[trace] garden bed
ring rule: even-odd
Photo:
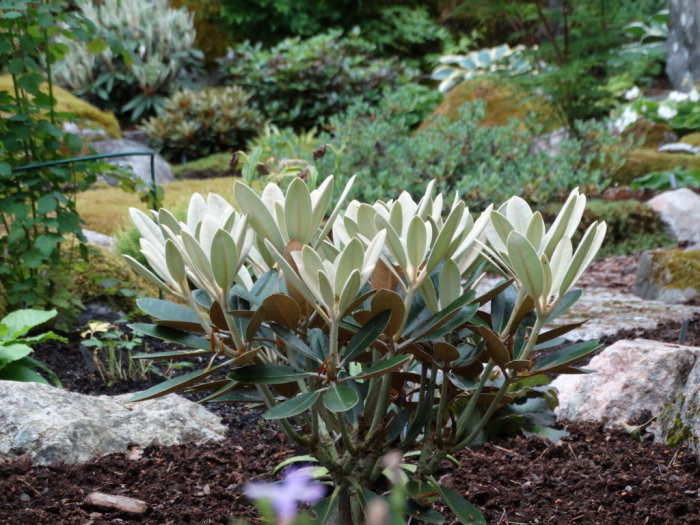
[[[131,523],[160,525],[229,523],[230,518],[253,519],[255,510],[242,495],[241,486],[250,479],[269,478],[272,467],[295,453],[293,446],[277,428],[261,419],[261,412],[243,406],[211,405],[229,428],[225,441],[201,445],[161,446],[155,443],[144,449],[138,459],[130,459],[126,451],[102,457],[82,465],[33,466],[29,460],[0,463],[0,522],[4,524],[66,524],[95,525]],[[610,430],[594,424],[571,423],[563,426],[571,435],[555,445],[536,437],[505,437],[459,454],[460,468],[446,462],[440,474],[443,482],[462,493],[483,511],[490,524],[561,523],[614,524],[626,522],[655,524],[670,523],[700,523],[700,469],[696,460],[685,448],[673,448],[651,443],[646,435],[639,440],[620,430]],[[66,389],[92,394],[129,392],[143,389],[162,380],[157,378],[105,388],[95,373],[90,371],[79,349],[79,338],[73,335],[68,344],[53,342],[39,347],[35,355],[57,371]],[[582,283],[626,290],[632,285],[636,258],[608,258],[595,263]],[[92,491],[128,496],[147,501],[150,511],[139,517],[101,511],[82,505],[83,498]],[[639,337],[677,343],[681,323],[673,321],[645,331],[632,328],[605,340],[606,345],[622,338]],[[689,327],[686,344],[700,345],[700,320],[696,314]],[[448,523],[457,523],[454,517],[443,508]]]

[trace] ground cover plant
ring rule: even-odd
[[[440,496],[463,523],[484,523],[476,508],[432,477],[444,458],[484,438],[493,415],[500,409],[500,423],[554,436],[540,412],[549,395],[535,387],[547,383],[545,373],[580,373],[574,364],[598,347],[596,340],[570,345],[545,358],[535,358],[535,349],[561,343],[560,336],[578,325],[543,330],[545,325],[570,307],[581,294],[572,288],[603,242],[605,224],[592,223],[574,252],[571,240],[585,207],[585,197],[573,191],[550,227],[521,198],[512,198],[496,210],[490,206],[476,221],[458,198],[450,206],[443,194],[433,195],[432,183],[418,202],[405,193],[396,200],[371,204],[354,201],[328,210],[334,179],[328,178],[313,192],[297,177],[283,194],[279,187],[270,183],[260,196],[240,181],[234,185],[235,208],[218,196],[193,196],[184,223],[164,209],[149,216],[135,209],[131,215],[142,236],[141,247],[150,269],[129,257],[134,270],[180,302],[140,298],[139,307],[154,318],[155,324],[133,324],[135,331],[191,346],[190,350],[135,356],[147,359],[210,356],[209,365],[136,394],[135,400],[149,399],[194,385],[212,392],[206,399],[260,403],[268,409],[264,417],[278,421],[287,435],[318,462],[335,488],[315,509],[322,517],[338,512],[342,523],[357,523],[384,469],[379,460],[393,448],[414,462],[402,467],[412,481],[406,486],[409,515],[433,516],[426,502]],[[501,268],[508,278],[478,299],[472,287],[483,270],[484,257]],[[228,372],[225,379],[206,381],[221,368]],[[250,384],[257,390],[243,394],[235,388]],[[491,314],[479,313],[479,306],[491,304]],[[523,394],[531,400],[521,406],[514,401]],[[340,203],[350,191],[351,182],[344,188]]]

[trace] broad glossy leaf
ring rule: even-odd
[[[202,350],[210,350],[211,346],[210,341],[203,337],[197,336],[175,329],[151,324],[141,323],[128,324],[131,329],[142,334],[158,338],[163,340],[177,343],[194,348]]]
[[[399,355],[378,362],[364,370],[358,375],[353,378],[356,379],[363,379],[385,375],[399,369],[411,360],[413,356],[411,355]]]
[[[0,368],[1,368],[12,362],[17,361],[29,355],[33,352],[32,348],[24,344],[19,343],[15,343],[4,346],[0,346]]]
[[[230,378],[242,383],[265,384],[281,384],[313,376],[313,374],[302,372],[292,367],[284,365],[259,364],[246,366],[233,370],[229,375]]]
[[[507,280],[503,280],[496,284],[495,287],[475,299],[475,302],[480,305],[484,305],[509,287],[514,281],[512,278]]]
[[[287,192],[285,198],[284,210],[288,236],[290,240],[297,240],[303,243],[308,243],[314,232],[315,224],[312,223],[312,203],[309,190],[306,184],[300,178],[295,177],[287,188]]]
[[[324,355],[319,353],[318,351],[308,345],[298,337],[295,333],[284,326],[274,324],[270,326],[277,336],[293,351],[299,353],[312,360],[318,363],[322,363],[324,359]]]
[[[570,366],[602,346],[597,340],[592,340],[574,344],[545,357],[536,362],[536,366],[532,369],[531,374],[555,371],[557,369]]]
[[[422,219],[415,215],[410,221],[407,233],[406,244],[408,259],[413,268],[418,268],[423,261],[427,253],[430,233]]]
[[[133,402],[146,400],[164,396],[170,393],[182,390],[188,386],[208,376],[214,372],[226,366],[230,365],[230,360],[215,366],[190,372],[163,382],[148,389],[137,393],[128,401]]]
[[[551,340],[556,339],[565,334],[580,327],[588,321],[583,321],[559,326],[548,331],[540,334],[537,339],[537,346],[539,347],[540,344],[547,342]]]
[[[302,455],[289,458],[283,461],[276,465],[272,471],[272,474],[275,474],[287,466],[292,465],[296,463],[318,463],[318,459],[310,455]]]
[[[479,510],[455,491],[447,487],[435,483],[434,486],[439,492],[442,498],[459,520],[459,522],[465,525],[487,525],[487,522]]]
[[[283,294],[272,294],[263,301],[261,307],[265,312],[265,319],[283,326],[292,330],[297,327],[301,318],[301,312],[296,301],[287,295]]]
[[[211,267],[217,284],[224,290],[227,291],[235,279],[238,270],[239,256],[238,249],[231,235],[226,231],[222,230],[218,230],[214,235],[211,243],[210,256]]]
[[[255,191],[240,181],[235,181],[233,190],[235,201],[242,213],[248,216],[249,222],[258,235],[272,243],[278,251],[284,250],[285,244],[276,222],[272,215]]]
[[[347,362],[352,360],[359,355],[377,339],[387,325],[392,314],[388,311],[384,311],[375,316],[360,328],[357,331],[353,336],[344,350],[342,351],[343,361]]]
[[[320,392],[316,391],[310,392],[302,393],[291,399],[285,401],[269,409],[263,416],[267,419],[282,419],[296,416],[304,412],[313,406],[320,396]]]
[[[431,334],[441,326],[448,322],[451,316],[455,315],[462,307],[473,301],[475,293],[471,290],[469,290],[460,297],[419,325],[413,332],[419,335],[412,335],[412,339],[419,339]]]
[[[544,280],[542,265],[536,251],[527,239],[520,232],[512,231],[508,238],[507,245],[511,267],[514,272],[517,279],[522,285],[530,296],[536,300],[540,298],[543,292]]]
[[[549,324],[552,322],[558,317],[564,313],[575,304],[583,293],[583,289],[574,289],[569,291],[562,297],[558,301],[554,308],[550,312],[544,324]]]
[[[188,308],[182,305],[161,299],[147,298],[139,298],[136,305],[146,314],[160,321],[173,321],[194,324],[201,328],[198,316]]]
[[[508,350],[497,334],[491,330],[484,327],[478,327],[477,329],[484,339],[486,343],[486,349],[490,357],[497,363],[499,367],[504,368],[507,363],[512,360]]]
[[[27,382],[33,382],[45,384],[49,384],[49,382],[42,376],[31,368],[31,365],[24,358],[10,363],[4,366],[0,366],[0,380],[18,381]]]
[[[371,307],[372,312],[377,313],[383,312],[388,310],[392,313],[389,320],[383,331],[386,335],[392,337],[400,330],[405,314],[405,306],[401,297],[395,292],[385,289],[377,291],[372,298]]]
[[[435,357],[441,361],[445,362],[449,362],[455,360],[460,357],[460,353],[457,348],[450,344],[445,342],[436,342],[433,346],[433,350]]]
[[[333,385],[323,394],[323,404],[331,413],[337,413],[346,412],[356,406],[359,401],[359,396],[356,390],[350,386],[346,385]]]

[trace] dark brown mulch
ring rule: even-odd
[[[32,466],[30,461],[0,462],[0,524],[15,525],[38,524],[100,525],[135,524],[151,525],[224,524],[234,517],[252,519],[255,512],[239,491],[242,484],[251,479],[270,478],[270,470],[283,459],[296,452],[276,427],[262,421],[259,412],[232,405],[213,405],[230,429],[225,442],[165,447],[156,444],[145,449],[140,460],[130,460],[126,453],[109,455],[79,466]],[[697,460],[683,448],[675,449],[638,440],[621,431],[607,430],[596,425],[575,423],[565,427],[571,435],[555,446],[536,437],[505,437],[459,454],[460,468],[445,463],[441,480],[465,495],[482,510],[490,524],[577,523],[609,525],[625,523],[672,524],[700,524],[700,471]],[[35,355],[57,371],[67,389],[93,394],[133,391],[149,386],[163,378],[119,384],[116,388],[104,386],[78,350],[79,339],[73,336],[68,344],[43,345]],[[628,292],[634,282],[636,257],[618,257],[596,261],[584,278],[585,286],[605,286]],[[143,499],[151,506],[149,512],[140,518],[83,507],[82,499],[93,490]],[[651,330],[628,329],[605,341],[606,345],[622,338],[640,337],[677,343],[682,322],[671,321]],[[686,343],[700,346],[700,314],[689,325]],[[458,523],[448,512],[448,523]],[[160,342],[148,341],[154,349]]]

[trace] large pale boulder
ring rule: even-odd
[[[659,416],[656,428],[656,440],[671,445],[688,444],[696,455],[700,455],[700,359],[696,359],[695,363],[687,379],[685,387],[676,397],[675,402],[668,404]]]
[[[618,341],[593,358],[585,368],[592,369],[595,373],[580,375],[561,375],[551,383],[559,392],[559,405],[555,411],[558,419],[596,421],[604,423],[609,426],[622,425],[645,414],[657,415],[686,388],[691,371],[700,357],[700,348],[669,344],[640,339]]]
[[[693,298],[700,293],[700,250],[688,250],[674,249],[672,250],[654,250],[643,253],[639,261],[637,276],[634,293],[640,297],[646,299],[662,301],[670,303],[681,303]]]
[[[91,145],[98,154],[109,154],[147,152],[153,150],[149,146],[135,141],[123,139],[117,140],[106,140],[93,142]],[[136,175],[147,184],[151,184],[150,156],[142,155],[134,155],[130,156],[122,156],[105,159],[117,165],[122,164],[130,166]],[[173,181],[174,177],[171,166],[158,154],[156,154],[154,163],[155,179],[156,183],[160,184]]]
[[[680,243],[686,243],[700,246],[700,195],[687,188],[678,189],[664,192],[649,200],[647,204],[653,209],[657,211],[673,237]]]
[[[226,428],[217,417],[202,406],[174,394],[148,401],[133,403],[127,402],[133,395],[95,397],[70,392],[46,385],[26,382],[0,381],[0,398],[2,402],[0,413],[0,459],[14,459],[25,455],[38,464],[48,464],[56,462],[75,463],[87,461],[96,456],[127,450],[128,446],[133,443],[143,447],[155,440],[166,446],[190,442],[196,443],[224,439]]]

